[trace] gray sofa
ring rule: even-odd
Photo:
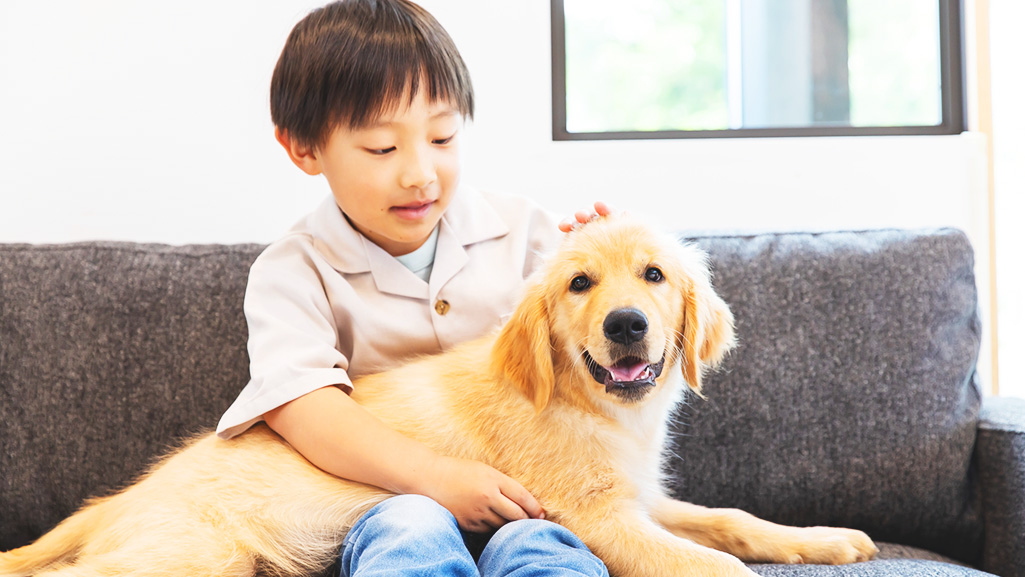
[[[883,545],[879,560],[845,567],[754,565],[753,570],[767,576],[984,575],[1025,576],[1025,401],[982,397],[974,369],[980,337],[971,247],[963,234],[952,230],[854,232],[704,236],[691,239],[710,252],[717,288],[735,312],[740,346],[707,382],[704,400],[693,398],[678,413],[668,466],[675,494],[706,505],[738,507],[779,522],[798,525],[826,524],[861,528]],[[246,330],[241,304],[248,268],[262,247],[253,245],[179,247],[100,242],[50,246],[0,245],[0,551],[27,544],[73,511],[84,499],[122,487],[178,439],[212,427],[247,380]]]

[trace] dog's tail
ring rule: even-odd
[[[46,569],[70,561],[77,555],[85,541],[85,537],[96,530],[102,523],[102,510],[105,499],[99,499],[66,519],[34,542],[26,546],[6,552],[0,552],[0,577],[27,577]]]

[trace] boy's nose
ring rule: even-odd
[[[433,162],[431,161],[430,154],[419,150],[410,150],[404,163],[400,184],[406,188],[423,188],[432,183],[436,178],[436,173]]]

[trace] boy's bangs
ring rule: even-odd
[[[438,22],[426,11],[411,2],[383,2],[378,3],[368,16],[370,20],[354,53],[343,57],[352,66],[351,81],[336,87],[338,91],[336,102],[349,104],[340,108],[332,127],[346,126],[353,130],[366,127],[384,115],[406,107],[424,89],[429,102],[447,101],[466,117],[473,117],[473,93],[466,67],[452,40]]]
[[[311,147],[322,147],[336,128],[345,127],[353,130],[367,127],[385,115],[408,105],[423,90],[430,102],[447,101],[465,117],[472,118],[474,106],[473,91],[468,71],[451,38],[438,22],[422,8],[405,0],[343,0],[313,11],[293,29],[274,71],[271,89],[271,113],[275,126],[287,133],[292,141]]]
[[[372,125],[382,117],[407,107],[423,91],[429,103],[446,102],[466,117],[473,118],[473,93],[469,78],[461,61],[457,62],[446,61],[442,55],[432,55],[416,54],[411,51],[395,50],[395,52],[370,63],[365,71],[366,77],[350,86],[339,86],[336,102],[349,104],[338,108],[332,123],[333,128],[344,126],[351,130],[357,130]]]

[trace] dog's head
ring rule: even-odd
[[[567,235],[558,251],[548,258],[544,267],[529,280],[525,297],[500,335],[492,352],[492,366],[517,387],[541,410],[559,393],[626,405],[641,403],[680,370],[690,388],[700,394],[703,370],[718,364],[734,343],[733,318],[729,308],[713,290],[704,252],[653,231],[648,227],[625,217],[607,217],[588,224]],[[583,391],[556,391],[556,374],[560,382]]]

